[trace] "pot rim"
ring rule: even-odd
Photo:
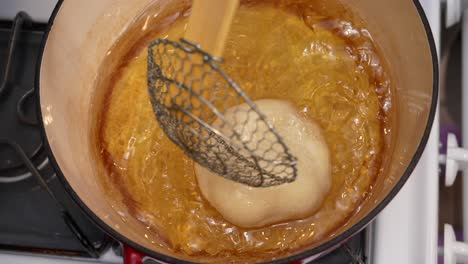
[[[281,259],[271,261],[266,263],[285,264],[304,259],[313,256],[318,256],[337,247],[348,238],[359,232],[363,229],[384,209],[400,190],[414,170],[423,153],[431,131],[436,112],[438,99],[439,87],[439,65],[436,46],[428,20],[419,0],[412,0],[418,12],[426,33],[426,35],[430,48],[433,66],[433,89],[431,105],[428,120],[422,138],[412,159],[402,176],[387,196],[379,204],[357,223],[339,235],[328,241],[312,249]],[[101,219],[90,209],[86,205],[72,188],[63,174],[54,156],[47,137],[42,115],[40,93],[40,77],[43,56],[49,34],[54,23],[56,17],[59,12],[64,0],[59,0],[54,9],[47,26],[41,45],[36,67],[35,88],[35,95],[41,134],[45,149],[58,178],[68,193],[72,198],[90,218],[93,222],[112,237],[150,257],[173,264],[191,264],[196,263],[168,256],[149,249],[134,242],[123,235],[107,224]]]

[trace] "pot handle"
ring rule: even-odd
[[[143,262],[144,255],[136,250],[126,245],[123,245],[123,252],[124,264],[142,264]]]
[[[124,252],[123,253],[124,260],[124,264],[142,264],[146,257],[147,256],[143,254],[136,250],[132,248],[127,245],[123,245]],[[293,262],[288,264],[301,264],[304,262],[300,261],[297,261]],[[159,261],[156,263],[164,263]]]

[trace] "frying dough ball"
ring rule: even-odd
[[[331,186],[331,167],[328,149],[318,125],[299,116],[296,109],[290,103],[279,100],[260,100],[255,102],[259,109],[267,118],[277,131],[298,161],[297,167],[298,173],[295,182],[264,188],[255,188],[228,180],[197,164],[195,166],[195,171],[200,189],[203,195],[221,214],[226,220],[238,226],[248,228],[259,227],[289,220],[304,218],[314,213],[321,205]],[[240,107],[246,109],[247,105],[243,104],[229,109],[226,113],[226,119],[233,120]],[[255,125],[253,121],[246,124],[246,130],[251,131]],[[215,126],[219,122],[214,121],[213,126],[223,132],[222,128]]]

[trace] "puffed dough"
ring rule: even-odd
[[[203,195],[221,214],[226,220],[238,226],[248,228],[259,227],[289,220],[300,219],[312,215],[321,205],[331,186],[331,167],[328,149],[318,125],[311,121],[299,116],[295,107],[286,101],[268,99],[255,102],[259,109],[267,118],[284,141],[298,161],[297,165],[298,173],[295,182],[264,188],[256,188],[231,181],[217,175],[205,168],[196,164],[195,169],[199,187]],[[246,109],[247,105],[243,104],[232,108],[226,111],[226,119],[233,120],[240,107]],[[250,130],[255,122],[248,122],[245,129]],[[222,128],[216,127],[216,120],[212,125],[222,132]]]

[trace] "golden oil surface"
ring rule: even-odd
[[[147,92],[147,49],[142,49],[128,63],[110,86],[111,91],[106,99],[106,107],[100,118],[100,144],[104,161],[110,164],[109,174],[103,177],[107,193],[125,192],[122,196],[129,209],[130,215],[147,225],[149,229],[162,235],[171,248],[190,255],[269,254],[298,248],[325,238],[350,217],[371,190],[372,184],[379,173],[385,144],[386,113],[390,110],[390,82],[368,31],[363,28],[355,28],[352,23],[320,14],[303,0],[304,5],[299,4],[292,8],[284,8],[278,4],[242,4],[236,15],[225,51],[222,67],[245,91],[253,99],[272,98],[292,101],[300,114],[315,121],[320,125],[331,153],[333,186],[319,211],[307,218],[255,229],[243,229],[228,222],[203,198],[197,185],[192,161],[164,135],[154,116]],[[156,34],[154,38],[167,38],[175,40],[183,36],[187,19],[186,15],[182,13],[172,18],[174,22],[170,27]]]

